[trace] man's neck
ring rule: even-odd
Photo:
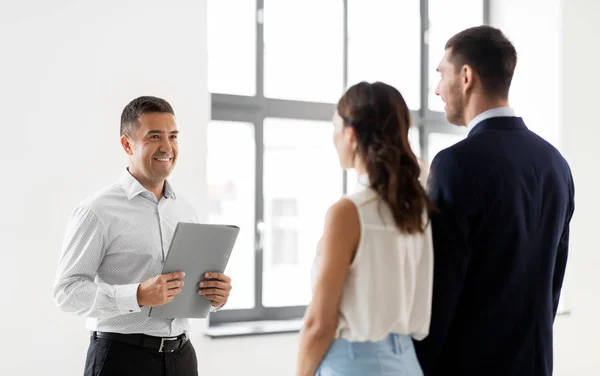
[[[131,175],[146,189],[150,192],[154,194],[158,201],[163,196],[165,184],[165,179],[160,182],[153,182],[145,178],[140,174],[129,166],[128,170]]]
[[[159,199],[159,202],[162,196],[163,198],[164,192],[164,180],[162,186],[155,187],[148,187],[144,186],[144,187],[155,195],[158,201]]]
[[[480,97],[473,98],[472,105],[465,108],[465,116],[464,120],[466,126],[478,115],[486,111],[496,108],[504,107],[508,107],[509,105],[508,99],[492,99]]]

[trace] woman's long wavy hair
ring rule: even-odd
[[[430,213],[434,207],[419,180],[421,170],[418,161],[409,144],[408,135],[410,124],[410,113],[405,101],[400,92],[393,87],[381,82],[370,83],[360,82],[347,90],[338,103],[337,110],[345,125],[353,128],[357,141],[357,153],[364,159],[371,187],[389,207],[399,230],[410,234],[422,232],[426,229],[428,218],[424,213]]]

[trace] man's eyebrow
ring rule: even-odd
[[[151,130],[147,132],[147,135],[154,134],[163,134],[166,132],[159,130]],[[168,133],[172,134],[177,134],[180,132],[177,130],[175,130]]]

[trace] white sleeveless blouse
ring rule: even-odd
[[[355,193],[347,196],[357,207],[360,223],[360,238],[358,248],[345,283],[340,308],[336,338],[341,338],[351,341],[378,341],[384,339],[390,333],[409,335],[418,340],[423,339],[428,335],[431,315],[433,276],[433,248],[431,228],[429,221],[425,232],[410,235],[401,232],[397,229],[389,207],[378,199],[378,195],[368,187],[368,177],[361,174]],[[319,263],[319,250],[313,267],[313,282]]]

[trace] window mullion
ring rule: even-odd
[[[491,6],[490,4],[490,0],[482,0],[483,2],[483,24],[488,25],[490,25],[491,19],[491,14],[490,10]]]
[[[255,207],[256,223],[255,234],[256,238],[255,255],[255,309],[259,310],[263,310],[263,281],[264,259],[264,168],[264,115],[261,113],[255,121],[256,162],[255,171],[256,171],[255,184]]]
[[[256,96],[260,98],[264,98],[264,0],[256,0],[257,11],[256,12],[256,82]]]

